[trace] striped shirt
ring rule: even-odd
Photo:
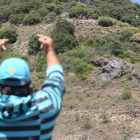
[[[64,79],[63,74],[63,70],[61,66],[59,65],[53,65],[48,68],[46,72],[47,76],[47,80],[44,83],[42,90],[38,91],[36,94],[30,95],[26,97],[20,97],[12,95],[1,95],[0,93],[0,140],[51,140],[55,123],[56,123],[58,116],[59,115],[62,103],[62,98],[65,91]]]

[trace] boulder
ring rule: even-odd
[[[129,65],[125,62],[122,60],[117,58],[113,58],[112,60],[111,58],[105,66],[102,66],[101,70],[102,72],[100,76],[99,76],[101,80],[105,81],[108,80],[109,80],[115,77],[120,77],[124,75],[126,74],[124,73],[131,72],[135,69],[133,67]]]
[[[130,37],[129,40],[131,42],[136,42],[140,44],[140,38],[138,37]]]

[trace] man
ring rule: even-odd
[[[24,60],[17,58],[10,58],[1,63],[0,70],[0,84],[1,88],[0,97],[0,140],[51,140],[54,127],[61,109],[62,102],[62,98],[65,91],[64,79],[63,74],[63,70],[53,48],[53,43],[51,37],[45,36],[38,34],[37,36],[39,41],[41,44],[41,48],[46,55],[47,61],[47,72],[46,70],[47,79],[44,84],[41,90],[34,94],[31,94],[32,86],[30,78],[30,72],[27,64]],[[0,54],[7,50],[4,45],[9,39],[0,39]]]

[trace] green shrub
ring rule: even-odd
[[[89,38],[87,41],[88,46],[89,45],[92,45],[94,43],[94,39],[93,38]]]
[[[28,54],[31,55],[36,55],[40,50],[40,44],[36,35],[37,34],[32,34],[34,35],[30,36],[30,39],[28,43]]]
[[[47,15],[49,12],[49,10],[45,8],[42,8],[38,10],[39,13],[42,18],[46,16],[47,16]]]
[[[76,1],[72,1],[71,3],[70,1],[70,8],[72,8],[72,7],[77,5],[77,2]]]
[[[98,25],[105,26],[106,27],[113,26],[113,22],[111,18],[107,17],[100,17],[98,20]]]
[[[82,81],[86,80],[87,79],[86,75],[89,75],[91,72],[93,67],[90,63],[89,65],[88,62],[90,59],[91,58],[95,55],[91,53],[90,54],[90,58],[87,54],[89,54],[89,53],[88,53],[86,48],[78,47],[76,48],[75,48],[72,50],[70,50],[62,54],[59,54],[58,56],[63,66],[65,71],[67,71],[74,72],[79,80]]]
[[[30,13],[25,16],[23,23],[25,25],[34,25],[40,23],[41,21],[40,15],[35,11],[31,11]]]
[[[66,51],[70,50],[75,47],[76,47],[77,43],[76,39],[71,35],[67,33],[58,33],[54,36],[53,41],[54,48],[57,54],[58,53],[64,53]]]
[[[53,12],[56,7],[55,3],[50,3],[46,5],[46,8],[50,11],[48,12]]]
[[[36,70],[37,72],[42,71],[43,65],[47,66],[46,65],[46,57],[42,57],[44,58],[39,58],[37,61],[37,66]]]
[[[87,10],[85,5],[81,4],[77,4],[79,5],[73,6],[74,7],[70,8],[69,13],[70,18],[73,17],[75,17],[75,15],[81,15],[82,13],[83,16],[87,14]]]
[[[11,26],[7,27],[6,27],[0,30],[0,38],[8,38],[9,39],[9,43],[15,43],[17,39],[18,34],[17,33],[17,29],[15,27]]]
[[[135,63],[140,61],[140,58],[138,58],[130,57],[130,63],[135,64]]]
[[[70,22],[69,22],[65,19],[61,19],[57,20],[56,24],[51,34],[52,37],[58,33],[62,32],[63,33],[67,33],[73,35],[74,35],[75,30],[75,26]]]
[[[43,20],[44,20],[44,22],[49,24],[50,23],[54,21],[55,21],[56,17],[56,13],[55,12],[51,12],[46,16],[45,16]]]
[[[0,6],[0,22],[4,22],[8,21],[9,17],[13,12],[13,8],[10,6],[6,5],[4,6]]]
[[[127,39],[128,39],[134,34],[132,30],[128,29],[126,29],[124,28],[121,32],[121,38],[122,40]]]
[[[103,112],[102,115],[103,123],[109,123],[110,122],[109,118],[105,112]]]
[[[105,35],[102,37],[98,37],[94,39],[94,43],[93,43],[95,47],[96,53],[101,55],[106,54],[111,55],[113,54],[118,55],[122,53],[122,48],[121,43],[118,37],[117,36],[107,35],[109,34]]]
[[[132,98],[132,94],[130,90],[124,90],[121,96],[122,99],[124,100],[128,100]]]
[[[21,59],[25,60],[27,63],[29,60],[30,59],[26,56],[22,56]]]
[[[54,11],[57,15],[61,13],[62,9],[62,6],[59,6],[59,5],[55,7],[54,10]]]
[[[14,12],[15,14],[24,13],[29,13],[30,9],[29,5],[25,3],[18,3],[15,8]]]
[[[9,18],[9,22],[12,24],[16,24],[14,25],[21,24],[22,24],[25,16],[26,15],[22,13],[20,14],[11,15]]]

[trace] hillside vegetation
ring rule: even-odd
[[[61,63],[64,68],[66,85],[67,89],[64,97],[64,101],[61,113],[54,132],[53,140],[132,140],[139,139],[140,135],[139,123],[140,117],[140,112],[139,108],[140,102],[140,85],[140,30],[140,5],[136,3],[134,4],[128,0],[56,0],[0,0],[0,19],[1,25],[0,34],[0,38],[9,38],[10,42],[7,46],[7,50],[0,59],[1,63],[5,59],[11,57],[18,57],[24,59],[29,65],[31,72],[31,77],[34,87],[34,92],[41,89],[42,84],[46,78],[45,74],[46,68],[46,58],[39,48],[40,44],[37,40],[36,34],[38,33],[51,36],[53,38],[54,48]],[[76,17],[82,15],[82,20]]]

